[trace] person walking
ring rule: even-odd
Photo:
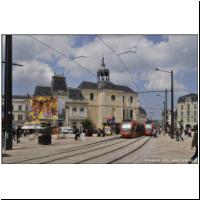
[[[20,143],[19,137],[20,138],[21,129],[18,127],[17,128],[16,135],[17,139],[16,137],[17,143]]]
[[[85,129],[83,129],[85,128],[81,129],[81,133],[80,134],[81,140],[85,140]]]
[[[179,137],[180,133],[178,128],[175,129],[176,141],[179,141]]]
[[[101,129],[99,128],[97,132],[97,137],[101,137]]]
[[[76,129],[75,134],[75,140],[78,140],[78,137],[80,137],[80,130],[78,129]]]
[[[192,136],[191,133],[192,132],[191,127],[189,127],[188,132],[188,136],[191,137]]]
[[[198,159],[198,128],[195,129],[197,130],[195,130],[192,142],[191,148],[193,149],[195,146],[196,149],[194,155],[191,157],[189,162],[187,163],[191,164],[197,157]]]
[[[181,129],[179,129],[179,135],[181,140],[184,141],[183,136],[182,137],[183,133],[183,130]]]
[[[156,138],[157,137],[156,133],[157,134],[155,127],[153,130],[153,137]]]
[[[14,127],[12,130],[13,137],[13,141],[16,141],[16,131]]]

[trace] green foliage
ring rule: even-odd
[[[89,119],[85,119],[85,120],[81,122],[83,128],[86,129],[90,129],[90,130],[94,129],[94,127],[92,123]]]

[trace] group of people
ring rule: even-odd
[[[175,131],[176,141],[180,141],[180,138],[183,142],[184,140],[182,136],[183,132],[180,128],[176,128]]]
[[[105,131],[104,130],[99,128],[97,133],[97,137],[105,137]]]
[[[180,140],[184,141],[183,136],[183,135],[187,135],[188,137],[192,137],[192,131],[191,127],[186,127],[184,130],[183,127],[179,128],[176,128],[175,131],[176,141],[180,141]]]
[[[80,127],[81,128],[78,128],[74,129],[75,139],[76,140],[78,140],[79,137],[83,138],[81,139],[83,140],[85,136],[86,132],[86,130],[85,129]]]
[[[25,137],[33,133],[33,130],[27,130],[29,129],[24,130],[20,128],[22,127],[17,127],[16,129],[14,128],[12,129],[13,141],[17,141],[15,142],[20,143],[20,139],[23,135]]]
[[[162,134],[161,133],[161,128],[157,127],[159,128],[154,128],[153,131],[153,136],[154,138],[158,138],[158,135]]]
[[[175,135],[176,141],[184,141],[183,136],[184,135],[190,137],[192,137],[192,131],[191,127],[186,127],[184,130],[183,127],[180,128],[175,128]],[[194,153],[190,159],[188,163],[192,163],[197,157],[198,159],[198,128],[197,126],[194,130],[194,133],[192,141],[191,148],[194,149],[195,147],[195,151]]]

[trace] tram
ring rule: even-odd
[[[145,127],[145,136],[152,136],[153,134],[154,125],[153,121],[146,121],[144,125]]]
[[[144,124],[141,123],[134,120],[130,121],[125,121],[122,123],[120,133],[121,133],[121,137],[126,138],[130,138],[139,137],[143,135],[144,135],[145,131],[145,129]]]

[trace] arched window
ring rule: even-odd
[[[116,99],[115,95],[112,95],[111,98],[112,102],[113,101]]]
[[[90,93],[90,99],[91,101],[94,100],[94,94],[92,93]]]
[[[133,110],[130,110],[130,119],[134,118],[133,117]]]
[[[133,97],[131,95],[130,99],[130,103],[133,103]]]

